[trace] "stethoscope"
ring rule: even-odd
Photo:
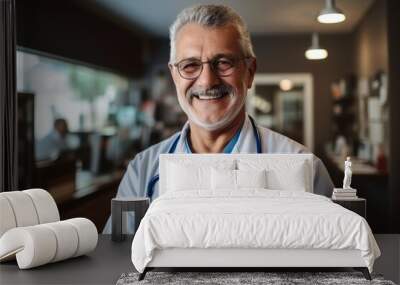
[[[253,133],[255,138],[256,144],[256,149],[258,154],[262,153],[261,142],[261,138],[258,130],[252,117],[250,115],[249,118],[253,129]],[[155,183],[156,184],[159,180],[159,174],[157,174],[150,179],[149,183],[148,183],[146,196],[150,198],[153,196]],[[179,140],[181,136],[181,134],[179,134],[174,140],[171,145],[167,153],[172,155],[175,151]]]

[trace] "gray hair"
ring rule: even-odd
[[[170,27],[170,60],[171,64],[175,60],[176,52],[175,43],[177,34],[184,25],[191,23],[195,23],[207,27],[222,27],[231,24],[236,28],[240,36],[240,43],[245,56],[255,57],[249,33],[243,19],[230,7],[223,5],[199,5],[187,8],[180,12],[173,24]]]

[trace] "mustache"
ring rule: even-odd
[[[190,103],[193,99],[193,97],[198,97],[196,98],[203,97],[211,97],[228,95],[233,96],[234,94],[233,90],[234,91],[233,87],[230,86],[225,84],[221,84],[213,86],[210,88],[192,87],[187,91],[186,95],[186,99],[188,99]]]

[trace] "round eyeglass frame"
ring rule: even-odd
[[[254,58],[250,56],[246,57],[236,58],[233,59],[233,65],[231,68],[227,69],[227,71],[231,71],[227,74],[221,75],[217,69],[210,63],[212,63],[217,61],[216,59],[212,59],[207,61],[200,61],[199,59],[199,63],[201,63],[201,67],[197,75],[192,77],[184,76],[183,76],[179,67],[179,64],[186,60],[188,59],[183,59],[180,61],[176,63],[172,64],[172,66],[176,67],[181,78],[188,80],[194,80],[198,78],[201,74],[204,68],[204,64],[208,63],[209,64],[211,69],[214,73],[216,75],[220,77],[227,77],[233,74],[237,65],[241,60],[245,60],[246,61]]]

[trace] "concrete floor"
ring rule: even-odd
[[[378,244],[381,251],[381,255],[376,261],[374,265],[374,273],[384,274],[385,279],[391,280],[397,284],[400,284],[400,234],[374,234],[375,238]]]

